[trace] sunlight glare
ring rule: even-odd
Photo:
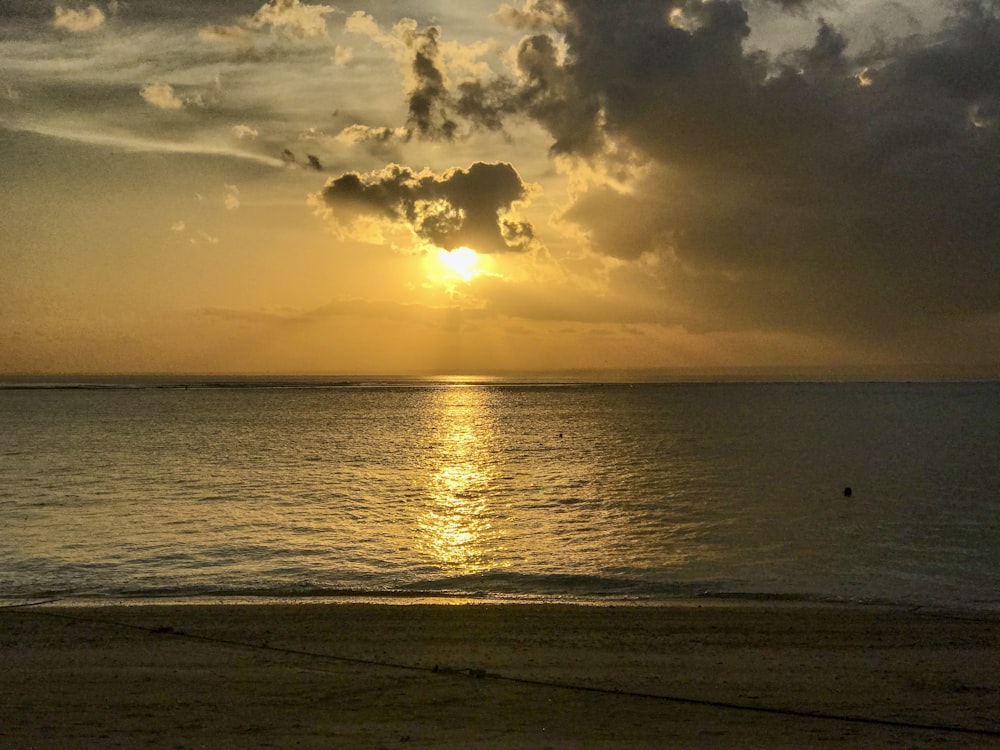
[[[439,262],[453,274],[459,277],[464,281],[468,281],[482,272],[478,267],[479,260],[478,255],[474,250],[464,246],[453,250],[440,250],[438,256]]]

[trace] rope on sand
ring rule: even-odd
[[[650,700],[689,705],[801,718],[872,725],[926,731],[995,737],[1000,737],[1000,729],[985,729],[943,724],[924,723],[864,716],[726,702],[663,694],[519,677],[490,672],[479,668],[459,668],[436,665],[426,666],[340,655],[230,639],[187,632],[168,626],[147,626],[106,619],[74,615],[63,612],[35,610],[32,614],[119,627],[150,633],[247,649],[319,660],[441,675],[493,680],[530,686]],[[48,602],[35,602],[28,605],[12,605],[16,607],[36,606]]]
[[[50,599],[37,601],[25,602],[14,604],[10,604],[0,605],[0,609],[13,609],[33,607],[56,602],[60,600],[59,598]]]

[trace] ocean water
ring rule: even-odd
[[[0,599],[169,597],[450,596],[592,602],[718,596],[899,603],[974,608],[1000,608],[1000,383],[771,383],[627,384],[464,382],[203,381],[193,380],[0,385]]]

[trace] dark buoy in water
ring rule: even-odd
[[[851,497],[852,495],[852,487],[848,486],[844,488],[843,493],[845,497]]]

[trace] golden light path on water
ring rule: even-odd
[[[151,595],[425,590],[480,595],[668,595],[706,590],[920,601],[996,601],[995,545],[986,530],[996,529],[996,384],[792,384],[640,386],[485,384],[455,378],[414,385],[316,388],[233,387],[0,390],[0,497],[8,521],[0,538],[0,596],[52,594]],[[856,491],[849,501],[842,493],[848,476]],[[900,425],[912,425],[907,441],[898,442]]]
[[[496,442],[492,414],[486,402],[487,397],[485,390],[471,387],[452,386],[436,391],[434,409],[437,437],[427,465],[427,505],[418,521],[419,537],[417,545],[419,551],[453,573],[460,575],[475,573],[497,566],[491,550],[500,530],[494,527],[495,511],[490,506],[490,487],[497,479],[497,463],[493,453]]]

